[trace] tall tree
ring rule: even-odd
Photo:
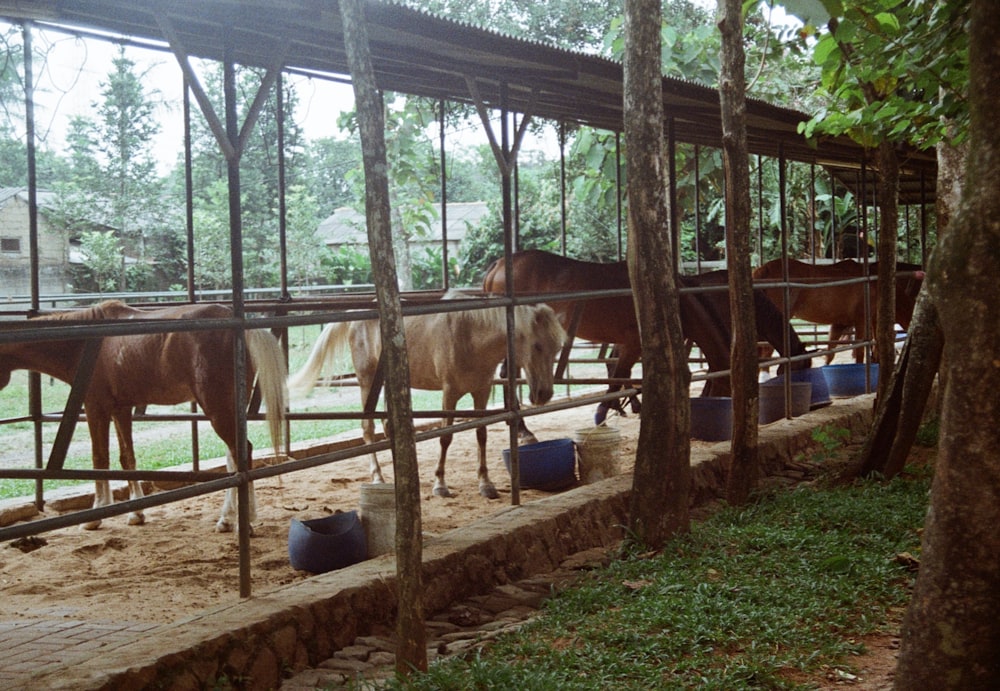
[[[1000,410],[999,323],[994,316],[1000,304],[1000,285],[995,278],[1000,261],[1000,199],[996,186],[1000,176],[1000,139],[994,122],[1000,103],[1000,7],[992,0],[972,0],[969,45],[969,154],[961,203],[949,230],[936,247],[927,284],[936,305],[945,336],[943,407],[938,459],[924,535],[921,565],[912,601],[904,621],[901,653],[895,680],[896,689],[983,689],[1000,687],[1000,535],[1000,461],[995,450],[1000,447]]]
[[[642,417],[636,453],[629,522],[631,534],[648,547],[657,548],[674,535],[689,530],[690,453],[689,372],[680,321],[680,297],[675,277],[668,226],[669,206],[666,194],[663,131],[662,79],[660,69],[659,0],[625,0],[624,121],[625,142],[629,154],[627,163],[628,197],[628,266],[642,342],[644,408],[652,413]]]
[[[111,70],[100,84],[102,99],[94,103],[94,117],[76,117],[71,124],[69,137],[73,179],[61,189],[60,205],[65,215],[114,229],[123,241],[117,289],[121,290],[150,288],[151,267],[146,245],[149,240],[169,227],[162,195],[162,182],[157,173],[152,143],[160,128],[156,118],[156,92],[148,91],[134,61],[127,56],[123,45],[113,61]],[[135,257],[136,263],[130,267],[125,256]]]
[[[746,125],[746,100],[745,59],[741,0],[719,0],[720,18],[718,23],[722,37],[722,66],[719,85],[725,168],[726,235],[728,276],[733,330],[732,353],[732,396],[733,416],[732,457],[727,485],[727,500],[734,505],[741,505],[747,501],[758,474],[758,408],[756,333],[750,259],[750,219],[751,215],[748,147]]]

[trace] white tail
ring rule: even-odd
[[[322,375],[325,366],[332,365],[346,345],[351,322],[337,322],[326,325],[313,347],[305,364],[289,378],[289,389],[298,395],[307,395],[314,387],[316,383]]]
[[[263,401],[266,407],[266,417],[268,421],[274,454],[278,456],[281,452],[284,433],[284,419],[287,408],[287,370],[282,350],[277,339],[270,331],[255,329],[246,332],[246,340],[249,353],[256,371]]]

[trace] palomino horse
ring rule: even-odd
[[[101,471],[109,468],[109,426],[113,420],[120,446],[119,457],[122,470],[135,470],[136,463],[132,433],[132,409],[146,404],[167,405],[196,401],[227,448],[227,469],[235,472],[236,435],[234,333],[226,328],[216,330],[104,336],[98,346],[91,379],[83,403],[91,438],[93,467]],[[278,453],[283,435],[287,374],[283,355],[276,338],[268,331],[250,330],[245,333],[250,358],[246,384],[249,392],[256,372],[267,414],[274,451]],[[36,371],[72,384],[89,338],[81,337],[58,341],[0,344],[0,389],[8,384],[12,370],[23,369]],[[75,321],[197,319],[224,319],[233,317],[230,308],[213,304],[137,309],[113,299],[85,309],[38,317],[37,321]],[[236,488],[229,488],[216,529],[219,533],[232,531],[236,520]],[[94,508],[114,503],[107,479],[96,481]],[[130,499],[142,498],[144,492],[137,481],[129,481]],[[145,521],[142,511],[130,513],[128,524],[140,525]],[[250,516],[254,521],[256,508],[251,487]],[[98,529],[100,520],[83,524],[86,529]],[[248,455],[253,451],[248,441]]]
[[[404,317],[404,326],[410,370],[410,386],[417,389],[442,391],[442,410],[455,412],[458,401],[467,393],[471,393],[475,410],[485,409],[492,389],[497,366],[507,355],[506,307],[493,307]],[[315,384],[327,363],[333,363],[349,347],[363,402],[367,402],[376,377],[381,350],[381,341],[378,321],[328,323],[313,347],[306,363],[290,380],[290,389],[306,394]],[[545,305],[516,306],[514,347],[517,364],[525,370],[531,403],[538,405],[548,402],[553,394],[553,364],[567,337],[554,312]],[[479,454],[479,491],[482,496],[493,499],[499,495],[488,474],[486,458],[487,428],[481,425],[476,430]],[[440,453],[433,493],[442,497],[452,496],[445,480],[445,462],[452,434],[440,436]],[[367,418],[362,420],[363,437],[368,444],[374,442],[374,421]],[[376,454],[371,453],[370,468],[373,482],[384,482]],[[451,290],[443,299],[456,299],[465,296]],[[444,419],[444,426],[452,424],[453,415]]]
[[[820,324],[830,324],[830,343],[834,343],[852,327],[858,339],[866,333],[865,283],[854,283],[811,288],[789,287],[789,316]],[[788,278],[793,283],[818,283],[853,279],[865,276],[865,265],[852,260],[845,260],[832,264],[815,264],[788,259]],[[919,265],[898,263],[895,270],[907,273],[896,278],[895,293],[895,322],[908,329],[924,274]],[[783,277],[782,259],[776,259],[766,263],[753,272],[755,281],[781,281]],[[763,288],[772,301],[782,309],[784,304],[784,289],[778,285]],[[878,281],[872,281],[872,297],[870,301],[870,334],[874,334],[877,317],[877,300],[874,296]],[[855,361],[862,362],[864,358],[864,348],[856,348]],[[877,275],[877,263],[871,263],[869,275]],[[832,355],[827,355],[827,361],[832,360]]]
[[[618,297],[592,298],[583,301],[561,300],[548,302],[572,335],[591,342],[615,344],[618,358],[611,376],[614,380],[628,378],[641,353],[640,335],[632,297],[627,295]],[[626,262],[605,263],[585,262],[538,250],[525,250],[512,254],[513,281],[517,295],[631,288]],[[681,325],[685,336],[698,345],[708,362],[710,372],[730,370],[731,321],[728,294],[725,290],[701,293],[681,293]],[[758,291],[754,291],[757,331],[781,352],[784,348],[784,321],[779,311]],[[485,292],[503,294],[506,290],[505,263],[502,257],[492,263],[487,270],[483,285]],[[727,279],[725,272],[715,272],[699,277],[680,277],[682,288],[725,283]],[[708,379],[703,395],[729,395],[730,383],[726,378]],[[806,353],[804,346],[793,332],[790,356]],[[600,424],[613,404],[601,403],[594,420]],[[809,360],[796,362],[794,368],[809,367]],[[621,384],[611,384],[608,392],[620,390]]]

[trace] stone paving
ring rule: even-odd
[[[609,564],[614,550],[596,548],[577,553],[566,560],[555,571],[499,586],[489,593],[454,603],[445,610],[426,620],[428,662],[469,653],[507,632],[514,631],[534,619],[546,599],[573,584],[584,571]],[[282,691],[314,691],[318,689],[333,689],[361,682],[367,689],[395,675],[395,632],[384,626],[379,632],[359,638],[316,667],[303,670],[281,684]]]
[[[69,665],[92,657],[100,652],[129,642],[158,628],[158,624],[138,622],[120,622],[76,619],[72,613],[55,607],[33,613],[37,617],[29,620],[12,620],[0,621],[0,650],[4,650],[0,673],[0,689],[23,689],[30,679],[46,667]]]

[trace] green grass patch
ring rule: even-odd
[[[547,602],[543,618],[466,659],[450,659],[434,665],[427,674],[393,684],[392,688],[431,689],[517,688],[522,689],[789,689],[810,688],[794,681],[830,665],[850,671],[850,657],[860,651],[856,639],[886,626],[888,611],[907,603],[913,575],[893,560],[898,552],[917,552],[930,479],[923,477],[833,489],[802,488],[774,495],[747,507],[725,509],[693,527],[691,534],[676,540],[657,556],[634,555],[616,562]]]

